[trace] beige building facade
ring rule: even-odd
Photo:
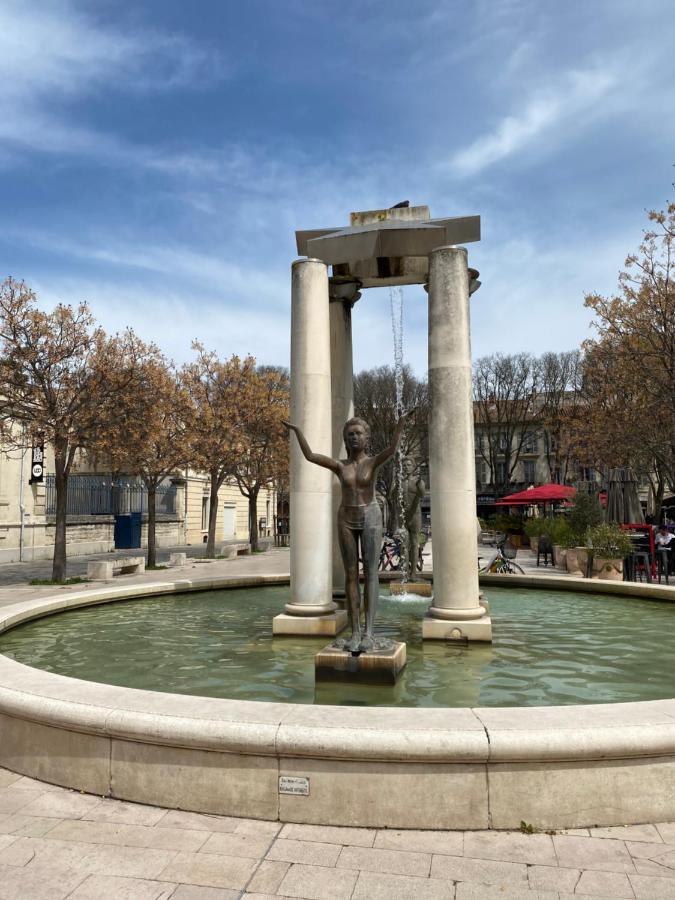
[[[147,546],[147,500],[143,503],[144,489],[136,477],[113,479],[109,473],[93,472],[83,465],[72,474],[69,483],[69,512],[67,522],[67,551],[70,556],[110,552],[122,547]],[[54,463],[52,449],[46,444],[44,454],[44,480],[30,484],[32,448],[28,443],[23,449],[4,447],[0,452],[0,564],[52,558],[55,527],[53,475]],[[157,519],[157,547],[163,547],[200,544],[206,541],[209,509],[209,485],[207,476],[189,471],[166,481]],[[216,536],[217,543],[229,540],[248,540],[248,501],[233,482],[223,485],[220,491]],[[262,490],[258,500],[259,537],[273,536],[276,511],[276,496],[273,490]],[[124,542],[120,521],[136,510],[141,510],[133,543]]]

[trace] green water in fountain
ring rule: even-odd
[[[534,590],[488,589],[495,640],[492,645],[460,646],[443,642],[421,642],[421,620],[430,601],[381,598],[378,633],[407,642],[408,666],[395,686],[328,684],[314,685],[314,654],[328,643],[325,638],[271,637],[271,620],[290,597],[287,586],[198,593],[127,601],[70,611],[22,625],[0,636],[0,652],[26,664],[76,678],[151,690],[250,700],[348,705],[412,706],[526,706],[616,702],[675,697],[675,608],[672,604],[602,595]]]

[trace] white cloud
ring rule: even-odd
[[[522,150],[554,129],[569,136],[580,124],[601,111],[599,102],[608,95],[618,82],[610,70],[590,69],[568,73],[554,89],[536,91],[526,102],[522,112],[504,117],[492,130],[455,154],[451,161],[452,168],[460,175],[473,175],[495,163]]]

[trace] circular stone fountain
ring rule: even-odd
[[[338,706],[225,699],[142,690],[81,680],[33,668],[0,655],[0,766],[51,782],[122,799],[207,812],[313,823],[423,828],[517,828],[522,819],[541,829],[666,820],[674,817],[675,699],[562,706],[433,708]],[[2,632],[28,620],[78,607],[151,596],[209,590],[288,584],[287,577],[200,579],[69,592],[4,608],[0,615]],[[491,577],[483,585],[595,593],[598,583],[552,576]],[[605,594],[675,601],[675,587],[611,583],[602,585]],[[653,697],[668,693],[665,669],[654,681],[643,677],[643,686]],[[645,607],[645,616],[635,615],[636,648],[645,637],[639,633],[654,611]],[[630,658],[629,629],[620,636],[622,653]],[[457,648],[442,643],[445,653],[458,653]],[[272,676],[283,685],[283,669]],[[175,628],[182,623],[174,608]],[[2,647],[15,640],[9,633]],[[461,668],[451,677],[461,680]]]

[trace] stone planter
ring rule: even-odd
[[[619,558],[612,558],[594,557],[592,565],[593,569],[592,577],[596,579],[614,581],[623,581],[623,560]]]
[[[554,562],[557,567],[565,570],[567,566],[566,561],[567,553],[567,549],[562,547],[561,545],[553,545],[554,557]]]
[[[584,547],[576,547],[567,549],[566,559],[567,571],[573,576],[581,578],[586,576],[588,557],[588,549]]]

